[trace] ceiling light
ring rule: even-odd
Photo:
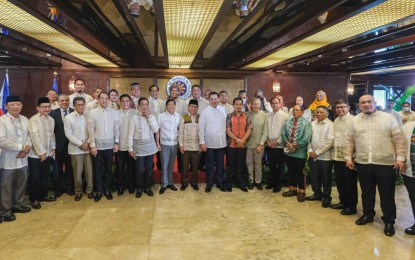
[[[0,24],[38,40],[44,42],[44,43],[69,54],[91,64],[101,67],[118,67],[118,66],[82,45],[74,39],[62,33],[25,11],[13,4],[7,1],[0,1]]]
[[[165,0],[163,3],[168,53],[169,65],[171,67],[189,68],[195,57],[221,6],[224,1],[212,0],[194,1],[196,0]]]
[[[244,67],[246,69],[262,69],[303,54],[311,52],[336,42],[342,41],[355,36],[372,30],[390,23],[400,20],[409,16],[414,15],[415,11],[415,0],[388,0],[374,7],[336,24],[325,29],[302,40],[277,51],[263,58]]]

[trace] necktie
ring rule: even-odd
[[[68,116],[67,115],[67,110],[66,109],[62,112],[64,112],[64,117]]]
[[[290,137],[290,141],[292,142],[296,141],[294,140],[295,134],[295,133],[297,126],[298,121],[296,118],[293,122],[292,129]]]

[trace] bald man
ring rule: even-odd
[[[385,223],[384,234],[391,237],[395,234],[394,225],[396,217],[396,206],[394,197],[395,191],[395,172],[404,172],[405,164],[405,159],[407,152],[407,143],[402,129],[398,123],[391,114],[381,111],[376,110],[376,103],[372,95],[363,95],[359,100],[359,107],[362,112],[351,120],[346,131],[344,149],[344,157],[346,161],[346,166],[350,169],[356,169],[358,174],[362,195],[363,215],[356,222],[357,225],[363,225],[374,221],[374,217],[376,213],[374,209],[376,198],[376,186],[378,186],[380,198],[380,203],[383,214],[382,219]],[[355,157],[353,161],[352,158],[355,151]]]

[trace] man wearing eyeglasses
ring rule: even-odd
[[[354,116],[349,113],[350,107],[347,101],[343,100],[339,100],[335,102],[335,111],[338,116],[334,122],[334,141],[332,153],[332,158],[334,166],[336,185],[339,196],[339,203],[330,206],[333,209],[341,209],[341,215],[351,215],[357,213],[358,191],[357,190],[357,171],[347,168],[344,159],[344,155],[343,151],[344,145],[345,133],[348,125]]]
[[[30,183],[29,190],[29,198],[32,208],[36,209],[40,209],[41,207],[40,201],[50,202],[52,201],[56,201],[56,199],[48,196],[48,181],[50,166],[54,165],[55,151],[56,147],[54,129],[55,123],[52,117],[48,116],[51,111],[51,103],[47,97],[42,97],[38,99],[37,108],[38,113],[29,119],[29,133],[33,146],[29,154]]]
[[[0,223],[3,221],[14,221],[16,218],[14,213],[26,213],[32,210],[31,208],[23,205],[25,194],[25,189],[27,178],[28,161],[27,156],[30,150],[32,144],[28,134],[28,127],[29,123],[28,119],[20,114],[23,105],[20,100],[20,96],[7,96],[6,103],[7,113],[0,117],[0,147],[2,151],[0,158]]]

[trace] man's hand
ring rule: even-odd
[[[397,160],[396,162],[395,160],[394,169],[399,169],[400,174],[401,173],[405,172],[406,169],[405,162]]]
[[[311,152],[308,153],[308,154],[310,158],[316,158],[317,156],[317,154],[313,151]]]
[[[136,159],[136,152],[135,151],[131,151],[130,153],[129,151],[129,155],[134,159]]]
[[[89,144],[85,142],[83,143],[79,146],[81,150],[86,151],[89,149]]]
[[[119,148],[118,145],[119,144],[114,144],[113,149],[113,153],[117,153]]]
[[[97,148],[95,147],[91,147],[91,155],[95,157],[96,157],[97,153]]]
[[[346,160],[346,167],[350,169],[351,170],[355,170],[355,165],[353,160]]]
[[[180,151],[183,155],[185,151],[184,146],[180,146]]]
[[[29,145],[25,145],[23,152],[27,154],[30,152],[31,147]]]
[[[200,144],[201,151],[206,152],[207,150],[206,144]]]
[[[256,147],[256,151],[259,153],[261,153],[263,150],[263,145],[259,145]]]
[[[54,149],[51,150],[51,155],[50,156],[54,158],[55,158],[56,150]]]
[[[42,162],[47,159],[47,154],[45,153],[41,155],[40,154],[40,158],[41,162]]]

